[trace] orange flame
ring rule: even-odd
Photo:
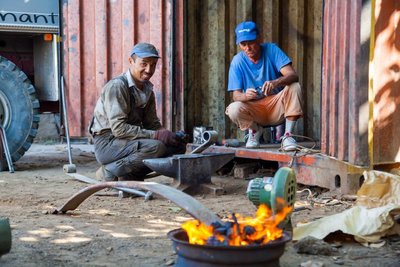
[[[256,213],[255,217],[244,217],[239,214],[233,214],[229,221],[232,223],[222,226],[223,227],[229,226],[225,234],[221,234],[214,226],[207,225],[197,220],[191,220],[183,223],[181,227],[185,230],[188,236],[190,244],[204,245],[209,244],[212,239],[220,245],[239,246],[243,246],[255,244],[260,245],[282,237],[283,230],[278,227],[279,224],[286,219],[287,215],[292,211],[292,207],[281,205],[283,207],[275,214],[273,214],[266,204],[261,204]],[[283,204],[283,199],[278,199],[278,204]]]

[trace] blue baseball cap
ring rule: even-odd
[[[132,57],[134,54],[141,58],[153,57],[160,58],[159,54],[157,50],[152,44],[146,43],[137,43],[133,48],[131,54]]]
[[[240,42],[247,41],[252,41],[256,39],[258,35],[259,32],[256,24],[252,21],[246,21],[237,25],[236,30],[235,28],[236,38],[236,44],[239,44]]]

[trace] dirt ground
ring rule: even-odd
[[[12,250],[0,258],[0,266],[10,267],[23,266],[173,266],[177,257],[167,236],[167,232],[180,227],[182,222],[191,218],[186,212],[167,200],[158,196],[146,203],[142,197],[124,197],[110,196],[111,191],[89,197],[78,209],[62,215],[56,215],[48,213],[61,205],[71,196],[86,185],[63,173],[63,165],[69,163],[65,144],[50,145],[35,144],[29,150],[15,165],[16,173],[0,172],[0,217],[9,217],[12,229]],[[287,243],[284,255],[280,259],[280,266],[400,266],[400,237],[385,238],[386,244],[380,248],[366,248],[348,238],[329,243],[331,255],[323,256],[321,251],[314,252],[315,255],[297,253],[293,242]],[[245,196],[248,180],[235,179],[231,176],[214,176],[212,182],[225,188],[226,194],[219,196],[207,194],[193,196],[198,200],[221,217],[227,217],[233,212],[252,216],[257,209]],[[292,218],[293,224],[312,220],[347,209],[354,203],[350,201],[341,201],[341,197],[333,192],[324,192],[315,188],[310,188],[321,202],[310,209],[293,212]],[[73,145],[73,159],[79,173],[95,179],[95,171],[99,166],[95,159],[90,145]],[[149,180],[171,185],[173,178],[157,177]],[[330,201],[336,199],[336,204],[328,205]],[[302,193],[297,199],[304,198]]]

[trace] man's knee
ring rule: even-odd
[[[161,141],[150,139],[144,139],[139,141],[137,149],[133,151],[126,156],[108,164],[107,165],[107,169],[115,175],[122,177],[129,174],[141,173],[145,171],[150,172],[148,168],[144,165],[143,160],[150,158],[159,158],[165,156],[167,149],[165,145]]]
[[[301,117],[303,113],[302,114],[303,106],[303,101],[302,90],[300,84],[297,82],[287,86],[290,88],[284,88],[287,89],[286,100],[288,104],[287,108],[285,112],[286,114],[285,115],[286,117],[293,116]],[[287,113],[286,113],[288,110],[291,112]]]
[[[156,158],[158,157],[162,157],[166,154],[167,150],[166,146],[160,141],[158,140],[149,139],[142,143],[140,148],[139,149],[141,153],[147,156]]]
[[[288,86],[290,91],[298,95],[301,95],[302,91],[300,84],[298,82],[294,82],[296,83],[293,83],[289,85]]]
[[[231,120],[235,121],[238,117],[241,112],[243,104],[242,102],[238,101],[234,102],[233,102],[227,107],[226,111],[226,115],[228,115],[229,116]]]

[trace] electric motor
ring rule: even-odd
[[[247,195],[250,201],[257,206],[261,204],[266,204],[274,213],[278,211],[280,202],[276,198],[280,198],[284,200],[288,206],[294,207],[296,192],[296,179],[295,172],[291,168],[285,167],[281,167],[276,173],[273,177],[268,177],[256,178],[250,181],[247,188]]]

